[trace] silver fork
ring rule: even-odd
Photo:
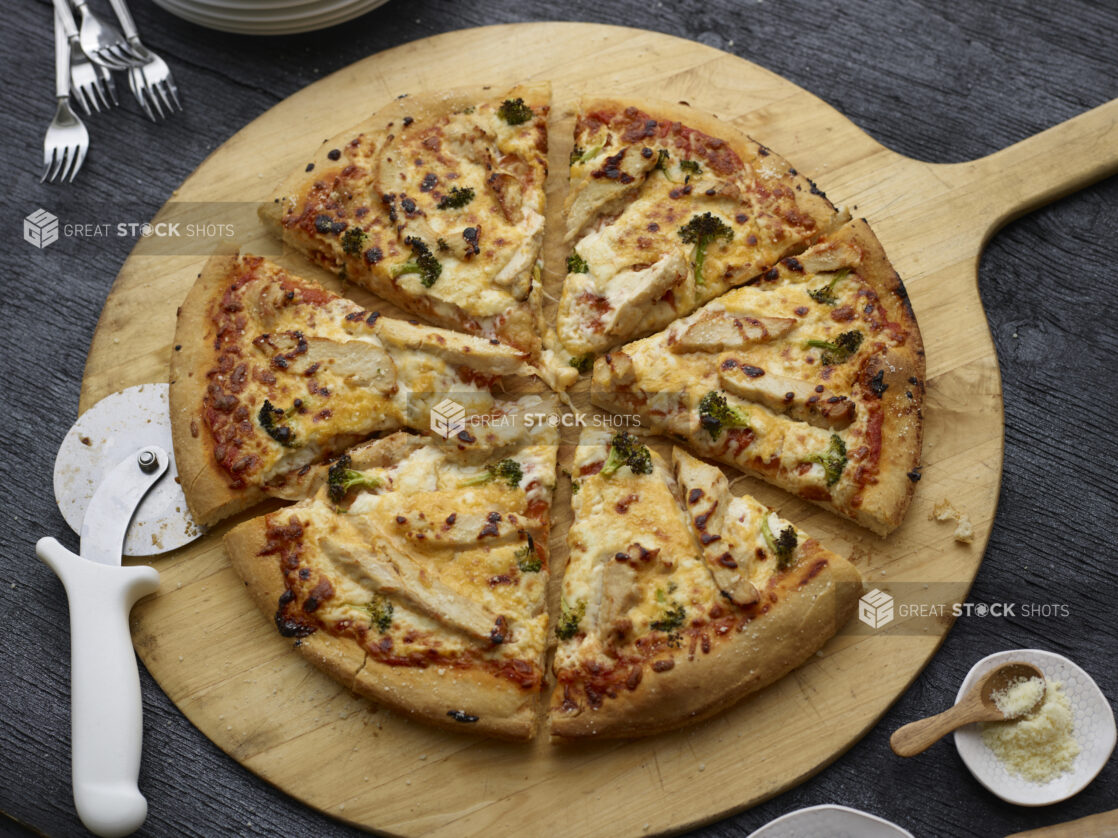
[[[143,59],[143,64],[129,68],[129,87],[151,121],[156,121],[167,115],[181,108],[177,89],[170,70],[165,61],[141,43],[136,27],[125,0],[110,0],[110,4],[117,16],[132,52]]]
[[[71,0],[81,16],[80,35],[80,43],[85,54],[95,63],[111,70],[126,70],[143,62],[144,58],[134,53],[132,48],[117,29],[100,21],[87,6],[86,0]]]
[[[115,88],[111,72],[107,69],[93,64],[81,49],[78,31],[67,0],[54,0],[54,8],[69,43],[70,59],[70,78],[72,95],[82,107],[88,117],[94,109],[99,112],[103,106],[107,109],[118,104]]]
[[[70,80],[70,44],[59,17],[54,14],[57,110],[44,138],[44,168],[41,181],[72,180],[82,166],[89,146],[89,137],[86,127],[74,113],[69,104]]]

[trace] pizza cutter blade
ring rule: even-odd
[[[145,446],[156,445],[169,452],[172,448],[168,395],[169,385],[165,383],[150,383],[131,387],[108,396],[83,413],[64,438],[56,459],[54,471],[54,493],[63,517],[74,531],[80,534],[83,520],[91,498],[109,471],[130,454]],[[198,538],[204,531],[190,516],[173,457],[167,477],[156,484],[140,503],[126,534],[123,554],[132,557],[152,556],[178,548]]]

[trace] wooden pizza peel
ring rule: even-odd
[[[867,218],[907,285],[928,351],[924,473],[904,525],[886,540],[750,478],[735,483],[855,562],[871,587],[967,596],[994,520],[1002,462],[1003,420],[998,363],[977,289],[977,267],[983,244],[1006,220],[1118,171],[1118,99],[981,160],[945,165],[911,160],[884,148],[836,111],[799,87],[749,62],[690,41],[639,30],[591,24],[539,23],[469,29],[407,44],[354,64],[289,97],[230,138],[183,183],[174,199],[183,203],[260,200],[323,141],[398,95],[476,84],[510,87],[523,81],[550,80],[553,86],[551,170],[562,175],[570,142],[570,108],[580,93],[646,96],[689,102],[736,125],[789,159],[836,202]],[[898,617],[875,631],[855,621],[803,668],[752,698],[698,726],[644,740],[567,745],[502,743],[427,728],[362,700],[306,663],[248,600],[220,545],[233,519],[188,547],[153,562],[163,576],[161,591],[133,610],[133,640],[149,671],[192,722],[234,759],[310,806],[357,825],[396,835],[549,834],[621,836],[684,829],[758,803],[815,774],[858,740],[911,683],[941,643],[951,619]],[[126,261],[106,303],[84,373],[82,409],[122,386],[167,379],[176,309],[205,261],[205,255],[155,255],[140,246]],[[929,521],[931,507],[945,497],[970,518],[977,534],[969,546],[953,541],[952,526]],[[276,247],[247,211],[238,222],[239,244],[249,252],[273,253]],[[559,576],[569,515],[565,479],[555,497],[554,559]],[[341,291],[342,284],[291,253],[276,260]],[[393,310],[348,285],[344,292],[389,314]],[[546,244],[551,266],[563,252],[553,228]],[[585,384],[574,392],[576,404],[586,408]]]

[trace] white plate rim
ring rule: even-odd
[[[962,728],[955,731],[953,737],[957,752],[972,775],[983,787],[1006,802],[1025,807],[1035,808],[1062,802],[1078,794],[1091,784],[1108,762],[1118,742],[1118,730],[1112,708],[1109,701],[1093,677],[1075,662],[1064,656],[1047,650],[1032,648],[1009,650],[988,655],[974,664],[961,684],[955,703],[960,701],[980,675],[988,671],[996,664],[1019,659],[1030,663],[1029,656],[1058,663],[1077,671],[1085,678],[1092,697],[1108,711],[1103,717],[1108,720],[1109,745],[1105,747],[1106,755],[1099,765],[1076,787],[1065,793],[1056,792],[1054,796],[1031,799],[1023,799],[1006,790],[999,788],[992,780],[988,781],[968,757],[968,749],[959,745],[966,741],[968,732]],[[1042,790],[1044,786],[1033,784],[1034,789]]]
[[[764,838],[765,832],[772,827],[788,823],[807,813],[827,811],[838,812],[854,816],[866,821],[895,830],[898,838],[914,838],[912,833],[897,825],[878,816],[847,806],[836,804],[822,804],[803,808],[786,813],[763,825],[746,837],[749,838]]]
[[[257,23],[237,22],[212,18],[183,7],[172,0],[153,0],[153,2],[167,12],[197,25],[227,33],[262,36],[279,36],[305,33],[341,24],[372,11],[384,4],[388,0],[360,0],[354,5],[336,11],[321,18],[282,22],[262,21]]]

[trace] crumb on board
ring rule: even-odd
[[[974,527],[968,516],[956,509],[948,499],[945,498],[935,504],[929,516],[929,520],[941,522],[956,521],[956,528],[953,535],[956,541],[963,543],[971,543],[975,537]]]

